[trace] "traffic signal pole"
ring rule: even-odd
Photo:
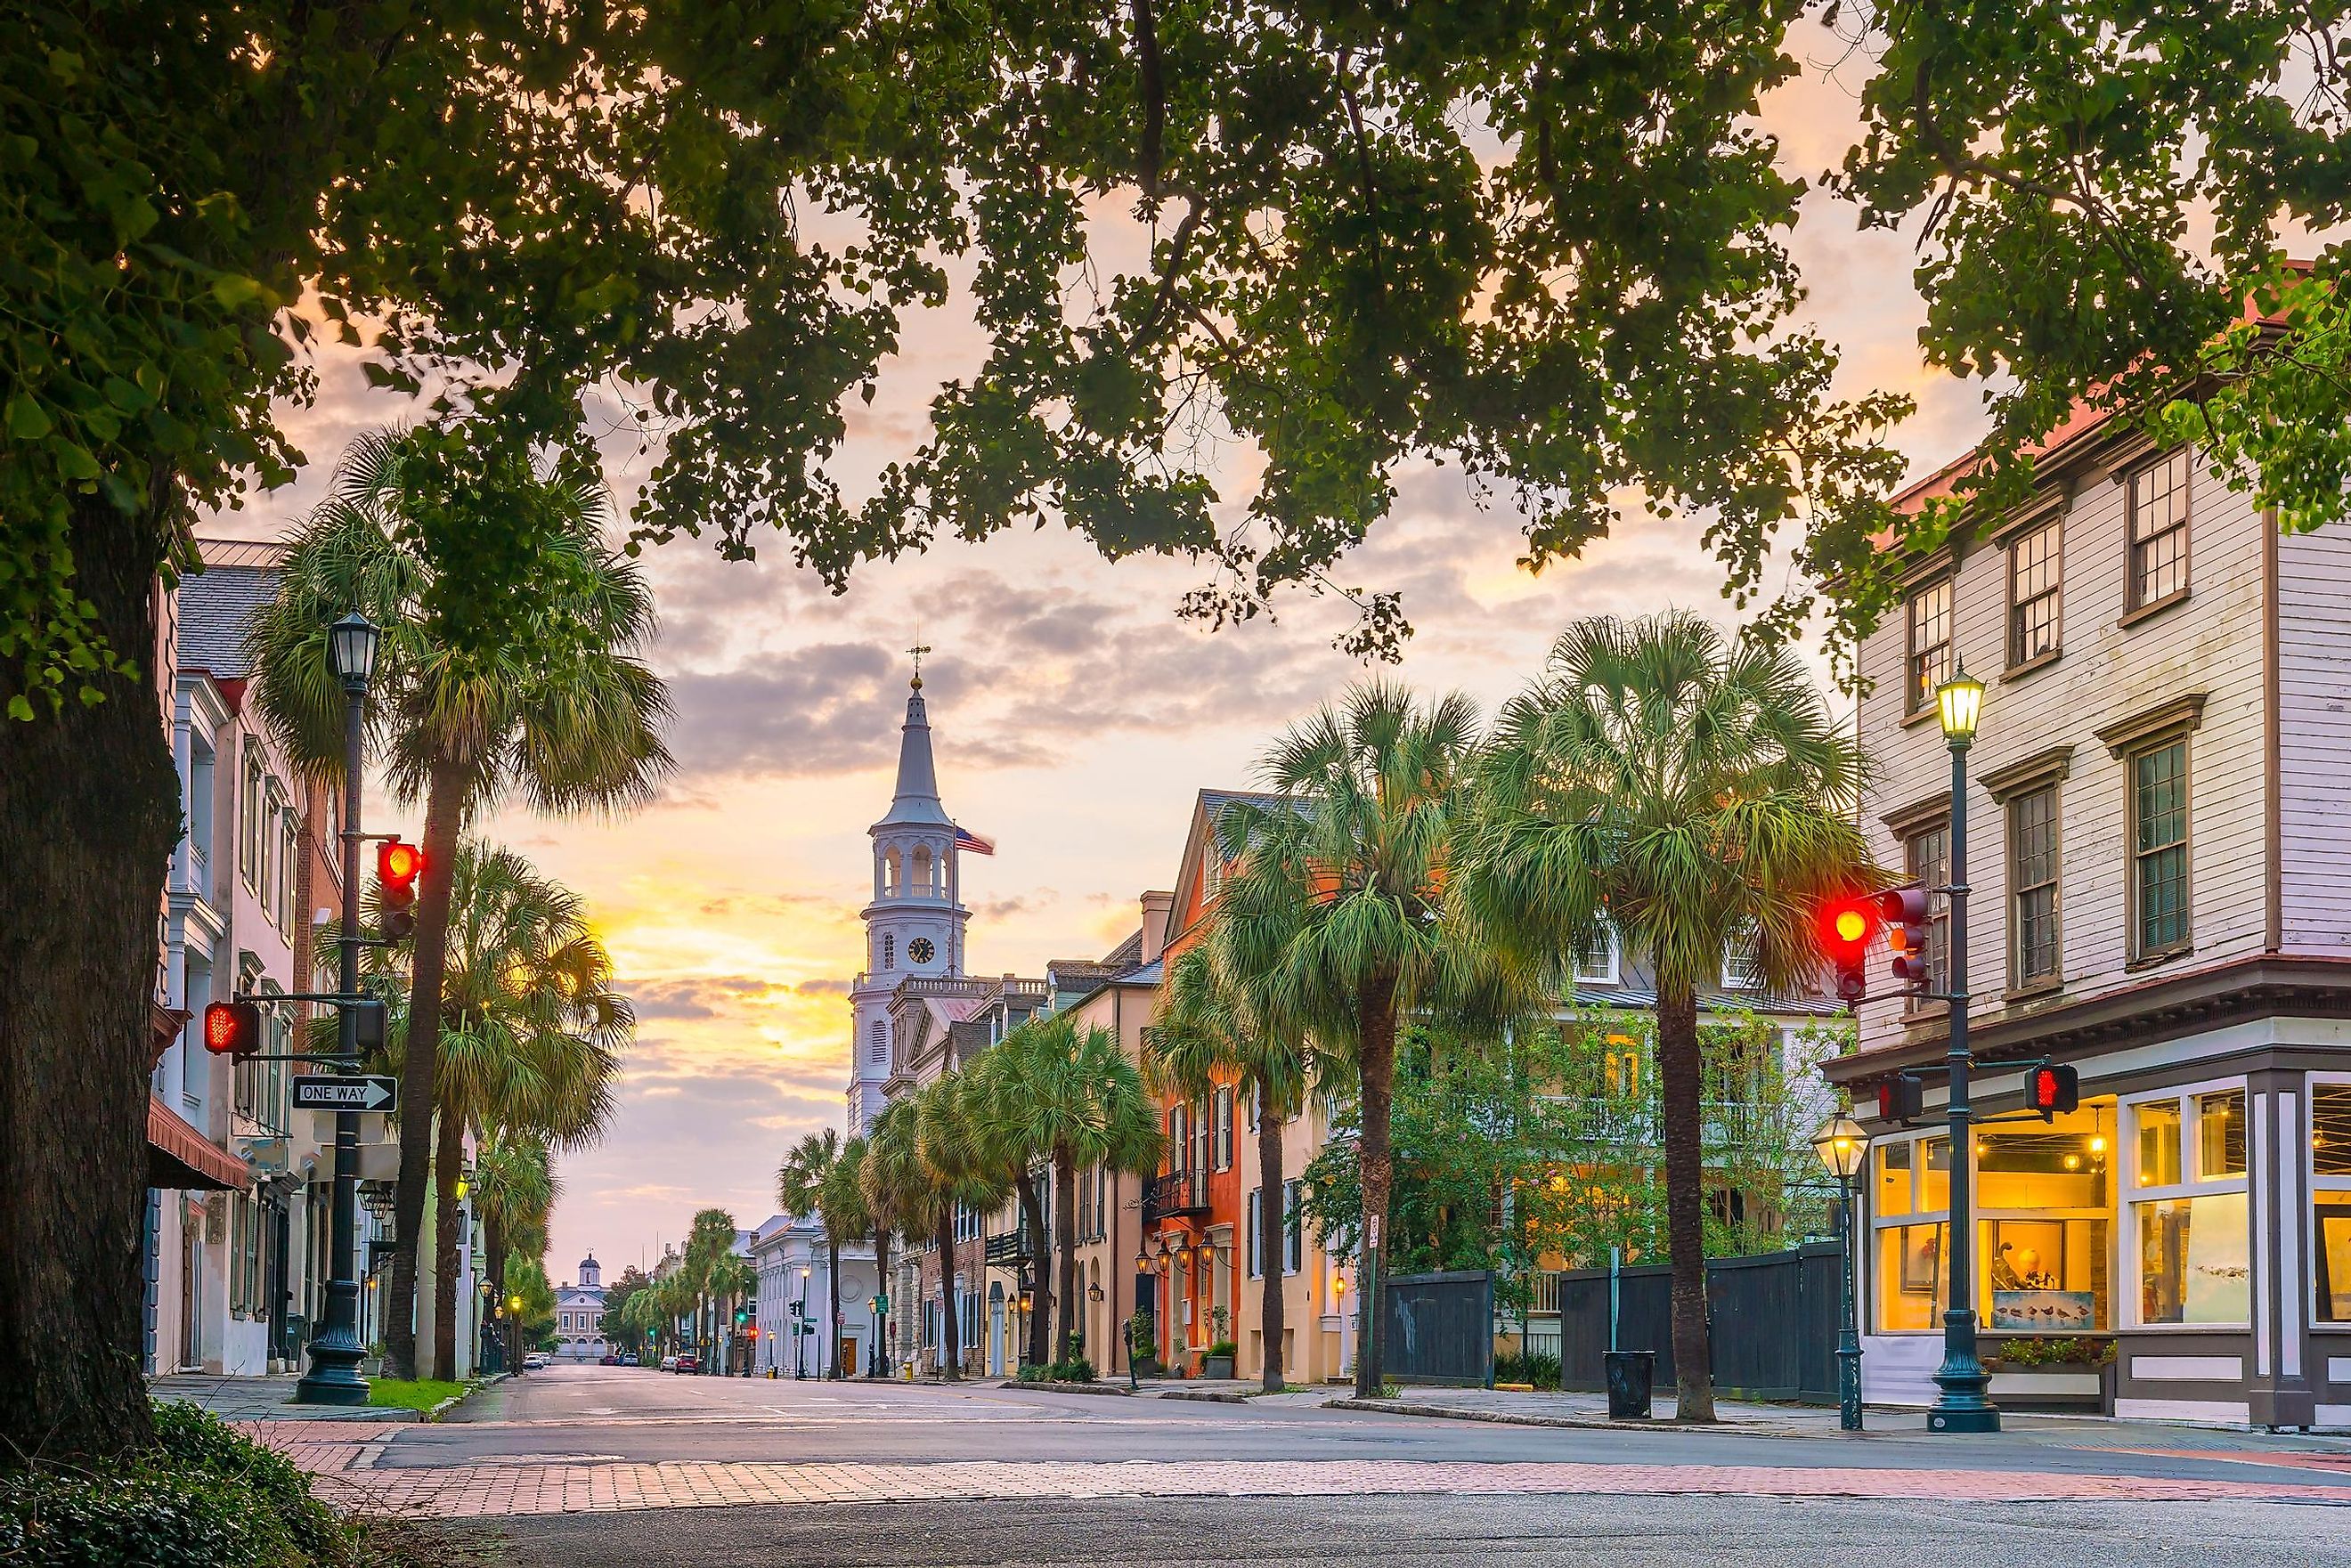
[[[340,1108],[334,1114],[334,1151],[330,1216],[329,1273],[323,1322],[308,1345],[309,1366],[295,1388],[295,1403],[360,1406],[369,1401],[369,1385],[358,1370],[364,1353],[360,1341],[356,1232],[360,1111]],[[345,997],[356,997],[360,989],[360,857],[366,683],[344,679],[347,700],[342,814],[340,853],[342,878],[339,987]],[[360,1068],[358,1008],[338,1006],[338,1052],[348,1072]]]
[[[1948,1303],[1944,1315],[1945,1356],[1933,1379],[1940,1390],[1928,1415],[1929,1431],[1960,1433],[1995,1432],[2001,1429],[2000,1412],[1988,1396],[1989,1377],[1979,1354],[1974,1293],[1972,1112],[1970,1098],[1968,920],[1966,763],[1969,741],[1950,736],[1951,770],[1949,834],[1949,935],[1947,943],[1948,1096],[1949,1267]]]

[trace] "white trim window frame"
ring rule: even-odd
[[[2351,1207],[2351,1124],[2340,1130],[2346,1156],[2342,1173],[2320,1173],[2318,1166],[2323,1131],[2318,1123],[2318,1103],[2321,1090],[2340,1089],[2351,1093],[2351,1072],[2315,1071],[2306,1074],[2303,1112],[2305,1208],[2309,1218],[2305,1240],[2309,1249],[2307,1298],[2308,1322],[2324,1330],[2351,1329],[2351,1305],[2338,1316],[2323,1310],[2319,1281],[2325,1266],[2325,1236],[2320,1222],[2319,1207],[2321,1198],[2331,1196]],[[2351,1297],[2351,1270],[2346,1270],[2346,1278],[2337,1296]]]
[[[2114,1273],[2123,1283],[2125,1311],[2116,1313],[2118,1328],[2171,1332],[2248,1332],[2252,1326],[2252,1279],[2256,1250],[2250,1176],[2254,1138],[2252,1098],[2247,1080],[2241,1076],[2209,1080],[2119,1097],[2117,1108],[2117,1244],[2123,1266]],[[2185,1316],[2185,1260],[2182,1265],[2182,1316],[2177,1321],[2146,1319],[2145,1249],[2140,1240],[2140,1207],[2233,1196],[2244,1197],[2246,1249],[2246,1315],[2231,1319],[2191,1320]],[[2234,1092],[2239,1097],[2244,1134],[2236,1172],[2209,1176],[2201,1174],[2199,1144],[2199,1104],[2203,1099]],[[2169,1103],[2175,1111],[2172,1180],[2140,1184],[2142,1136],[2138,1123],[2142,1108]]]
[[[1946,1200],[1940,1208],[1919,1208],[1918,1197],[1927,1165],[1927,1149],[1937,1143],[1949,1145],[1948,1131],[1921,1130],[1911,1134],[1885,1136],[1874,1140],[1868,1152],[1867,1182],[1870,1232],[1868,1252],[1859,1270],[1867,1300],[1863,1314],[1864,1333],[1882,1336],[1941,1334],[1941,1312],[1948,1300],[1948,1282],[1943,1274],[1944,1262],[1949,1259],[1949,1181],[1957,1178],[1957,1170],[1946,1170]],[[1884,1327],[1885,1270],[1881,1267],[1885,1233],[1928,1226],[1935,1227],[1939,1238],[1928,1322],[1917,1329]],[[1899,1145],[1908,1146],[1909,1207],[1902,1214],[1886,1214],[1877,1200],[1877,1179],[1886,1151]]]
[[[1580,944],[1573,956],[1573,982],[1578,985],[1591,985],[1613,988],[1621,984],[1621,945],[1613,925],[1602,920],[1590,935],[1597,937],[1599,946],[1604,953],[1604,960],[1597,966],[1586,964],[1593,952],[1592,946]]]

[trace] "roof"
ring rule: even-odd
[[[872,826],[875,830],[893,826],[953,826],[939,799],[925,702],[921,694],[921,678],[914,676],[907,700],[893,800],[889,812]]]
[[[181,580],[176,591],[178,608],[178,665],[183,671],[202,670],[221,680],[246,678],[251,670],[245,644],[247,630],[263,607],[275,596],[277,576],[274,555],[266,565],[214,561],[207,545],[205,570]],[[249,551],[276,547],[241,547],[237,554],[241,560]]]

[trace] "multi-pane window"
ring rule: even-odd
[[[1264,1188],[1253,1188],[1248,1195],[1245,1210],[1247,1278],[1260,1279],[1263,1274],[1263,1239],[1266,1228],[1263,1223]]]
[[[1907,601],[1907,690],[1905,716],[1925,712],[1934,705],[1934,693],[1952,674],[1952,583],[1948,578],[1917,591]]]
[[[1949,827],[1947,820],[1913,831],[1905,841],[1906,873],[1915,884],[1930,890],[1946,886],[1949,881]],[[1930,892],[1928,902],[1928,954],[1929,971],[1928,992],[1938,992],[1949,990],[1949,902],[1945,894]]]
[[[2134,948],[2137,956],[2156,955],[2185,946],[2189,935],[2188,742],[2184,736],[2131,755],[2130,763],[2132,839],[2131,892]]]
[[[1234,1091],[1230,1085],[1217,1088],[1214,1100],[1216,1150],[1215,1168],[1221,1171],[1231,1168],[1234,1161],[1235,1139],[1234,1116]]]
[[[2314,1213],[2313,1254],[2315,1321],[2327,1323],[2351,1323],[2351,1083],[2314,1082],[2310,1085],[2310,1152]]]
[[[1573,979],[1580,984],[1613,986],[1620,980],[1617,948],[1614,932],[1604,922],[1598,922],[1577,943],[1573,956]]]
[[[2020,537],[2010,549],[2011,621],[2009,658],[2011,665],[2022,664],[2058,650],[2062,589],[2062,523],[2053,520]]]
[[[1303,1266],[1303,1223],[1300,1179],[1292,1178],[1285,1182],[1282,1193],[1284,1229],[1284,1272],[1293,1274],[1300,1272]]]
[[[245,760],[239,814],[239,868],[248,887],[257,891],[260,885],[260,864],[265,853],[263,836],[263,767],[259,751],[249,743]]]
[[[2058,881],[2059,864],[2058,788],[2053,784],[2017,796],[2008,803],[2012,984],[2020,988],[2056,979],[2060,966]]]
[[[895,955],[894,934],[883,933],[882,936],[882,956],[880,967],[885,971],[894,968]]]
[[[2251,1313],[2245,1090],[2239,1085],[2139,1103],[2129,1107],[2132,1175],[2129,1195],[2131,1253],[2137,1273],[2137,1322],[2142,1325],[2241,1324]]]
[[[2137,470],[2128,479],[2130,557],[2129,607],[2134,610],[2162,601],[2185,591],[2188,585],[2188,528],[2189,520],[2191,459],[2189,451],[2183,446]]]

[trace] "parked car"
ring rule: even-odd
[[[678,1370],[680,1358],[674,1354],[663,1356],[660,1364],[660,1370],[666,1372],[674,1372]]]
[[[693,1354],[686,1354],[675,1358],[676,1364],[674,1370],[681,1374],[699,1373],[701,1369],[699,1356]]]
[[[539,1370],[550,1365],[550,1358],[545,1352],[532,1352],[526,1355],[523,1364],[525,1370]]]
[[[604,1366],[617,1366],[624,1364],[623,1357],[616,1354],[607,1354],[600,1358],[599,1364]]]

